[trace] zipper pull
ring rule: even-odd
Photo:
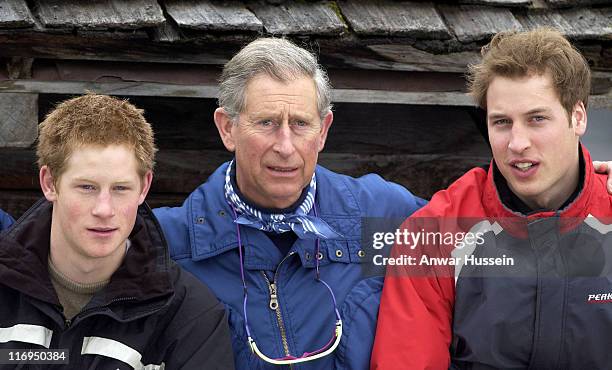
[[[278,302],[277,298],[276,287],[275,283],[270,283],[270,300],[269,305],[270,309],[275,310],[278,308]]]

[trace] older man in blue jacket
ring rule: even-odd
[[[312,54],[284,39],[259,39],[246,46],[224,68],[220,82],[219,103],[214,118],[223,143],[235,156],[233,160],[220,166],[207,181],[193,192],[181,207],[155,210],[171,249],[171,256],[208,285],[228,309],[237,369],[277,369],[279,364],[296,369],[367,369],[369,361],[383,278],[364,275],[363,264],[367,262],[366,245],[362,245],[362,218],[367,217],[395,218],[407,216],[426,203],[401,186],[386,181],[376,175],[368,175],[357,179],[332,172],[316,164],[333,120],[328,79]]]

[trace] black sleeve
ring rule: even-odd
[[[167,369],[178,370],[213,369],[234,370],[234,361],[230,336],[227,313],[224,307],[207,287],[186,271],[180,270],[176,293],[177,299],[184,293],[184,298],[179,308],[175,313],[175,318],[172,324],[167,328],[166,339],[169,344],[164,361]]]

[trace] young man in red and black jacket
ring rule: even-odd
[[[483,50],[483,61],[470,69],[470,89],[478,104],[486,110],[487,129],[494,160],[487,168],[474,168],[447,189],[436,194],[428,205],[415,213],[402,226],[415,235],[420,234],[419,242],[409,246],[396,244],[392,257],[397,264],[389,267],[384,286],[372,362],[374,369],[550,369],[609,368],[612,358],[609,348],[612,337],[612,197],[606,190],[606,177],[595,173],[588,151],[579,142],[587,127],[586,105],[590,89],[590,74],[587,62],[560,33],[549,29],[539,29],[528,32],[497,34]]]

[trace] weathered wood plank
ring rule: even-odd
[[[359,35],[380,35],[403,36],[427,39],[450,39],[451,35],[432,3],[418,3],[414,2],[381,0],[369,1],[354,1],[342,0],[338,3],[343,14],[353,30]]]
[[[523,30],[521,25],[509,9],[503,8],[480,6],[471,6],[465,5],[459,6],[441,5],[439,8],[451,29],[459,41],[466,43],[483,40],[487,40],[492,36],[500,31],[513,30]]]
[[[3,56],[26,56],[35,58],[89,60],[102,61],[122,61],[168,63],[181,63],[222,65],[228,61],[244,42],[227,40],[202,43],[161,43],[144,40],[135,43],[132,39],[118,38],[111,38],[103,39],[91,35],[58,34],[53,34],[45,32],[5,30],[0,29],[0,40]],[[82,47],[87,44],[87,48]]]
[[[318,2],[314,3],[306,2],[289,2],[274,6],[261,0],[248,4],[258,18],[262,20],[266,31],[272,34],[281,35],[299,34],[302,35],[337,35],[341,33],[345,30],[345,26],[332,7],[331,3],[327,2]]]
[[[524,14],[518,14],[517,17],[526,29],[532,29],[544,26],[553,27],[572,39],[582,40],[593,39],[601,39],[603,40],[612,38],[612,17],[606,17],[602,11],[598,9],[579,8],[581,9],[547,10],[533,10],[529,11]]]
[[[14,56],[41,59],[108,61],[116,61],[221,65],[227,62],[240,47],[252,39],[254,35],[238,38],[233,32],[231,37],[221,36],[177,42],[155,42],[147,40],[132,40],[115,37],[107,38],[70,34],[54,34],[25,30],[20,31],[0,29],[0,43],[3,57]],[[464,67],[472,56],[477,56],[478,44],[474,43],[464,44],[455,39],[445,41],[435,40],[415,40],[408,38],[380,37],[376,39],[369,37],[358,39],[351,37],[322,37],[296,40],[300,43],[309,42],[320,46],[320,59],[327,68],[352,68],[369,70],[464,72]],[[593,55],[594,69],[612,69],[602,55]],[[201,32],[182,29],[180,33],[197,32]],[[600,44],[607,45],[607,41],[599,41]]]
[[[374,44],[367,47],[387,59],[408,70],[419,71],[439,71],[465,73],[468,64],[476,62],[480,59],[480,54],[475,51],[456,52],[445,54],[435,54],[420,50],[412,46],[403,44]]]
[[[241,3],[237,1],[231,1],[215,2],[207,0],[165,0],[165,7],[168,14],[175,20],[179,27],[209,31],[251,31],[258,32],[263,29],[262,22]]]
[[[523,26],[524,28],[529,30],[544,26],[553,27],[569,37],[575,38],[577,33],[582,31],[575,29],[557,10],[543,9],[537,9],[535,10],[530,10],[523,14],[517,14],[516,17]]]
[[[0,93],[23,93],[21,92],[52,94],[82,94],[87,91],[93,91],[104,94],[131,96],[154,96],[192,98],[216,98],[218,89],[216,86],[196,85],[182,85],[158,83],[134,82],[80,82],[17,80],[0,81]],[[472,100],[462,92],[412,92],[360,89],[332,89],[333,102],[354,103],[432,105],[467,106],[473,106]],[[608,96],[601,96],[595,93],[591,98],[593,108],[612,108],[612,101],[606,100]]]
[[[38,113],[38,94],[18,94],[6,93],[0,95],[0,147],[29,147],[36,139],[37,135]]]
[[[560,11],[561,15],[576,29],[581,30],[581,32],[576,32],[576,38],[585,39],[591,39],[608,40],[612,39],[612,8],[597,9],[579,8],[577,9],[565,9]]]
[[[36,0],[37,15],[45,27],[56,28],[121,29],[134,29],[161,25],[165,20],[161,7],[155,0],[91,0],[87,1],[75,0]]]
[[[33,60],[32,58],[16,57],[10,57],[6,62],[7,78],[12,79],[28,79],[32,77],[32,70]]]
[[[176,42],[181,40],[181,33],[177,26],[175,26],[172,22],[166,21],[159,26],[154,28],[152,32],[152,40],[156,42],[171,43]]]
[[[547,4],[553,7],[573,7],[571,6],[580,7],[585,7],[589,5],[610,4],[610,0],[545,0]]]
[[[16,28],[33,27],[35,23],[25,0],[3,0],[0,4],[0,27],[5,28]]]
[[[160,83],[132,82],[85,82],[14,80],[0,81],[0,92],[24,92],[54,94],[82,94],[88,91],[92,91],[103,94],[131,96],[154,96],[200,98],[217,98],[218,86],[164,84]],[[472,104],[464,93],[458,92],[437,93],[401,92],[378,90],[332,89],[333,102],[356,102],[391,104],[440,105],[446,105],[471,106]]]
[[[434,105],[451,106],[470,106],[474,105],[471,98],[467,94],[459,92],[407,92],[389,91],[367,90],[345,89],[334,89],[332,92],[332,98],[333,102],[353,103],[365,103],[392,104]]]
[[[532,0],[459,0],[459,4],[485,5],[497,6],[518,7],[523,7],[528,6],[532,4]]]

